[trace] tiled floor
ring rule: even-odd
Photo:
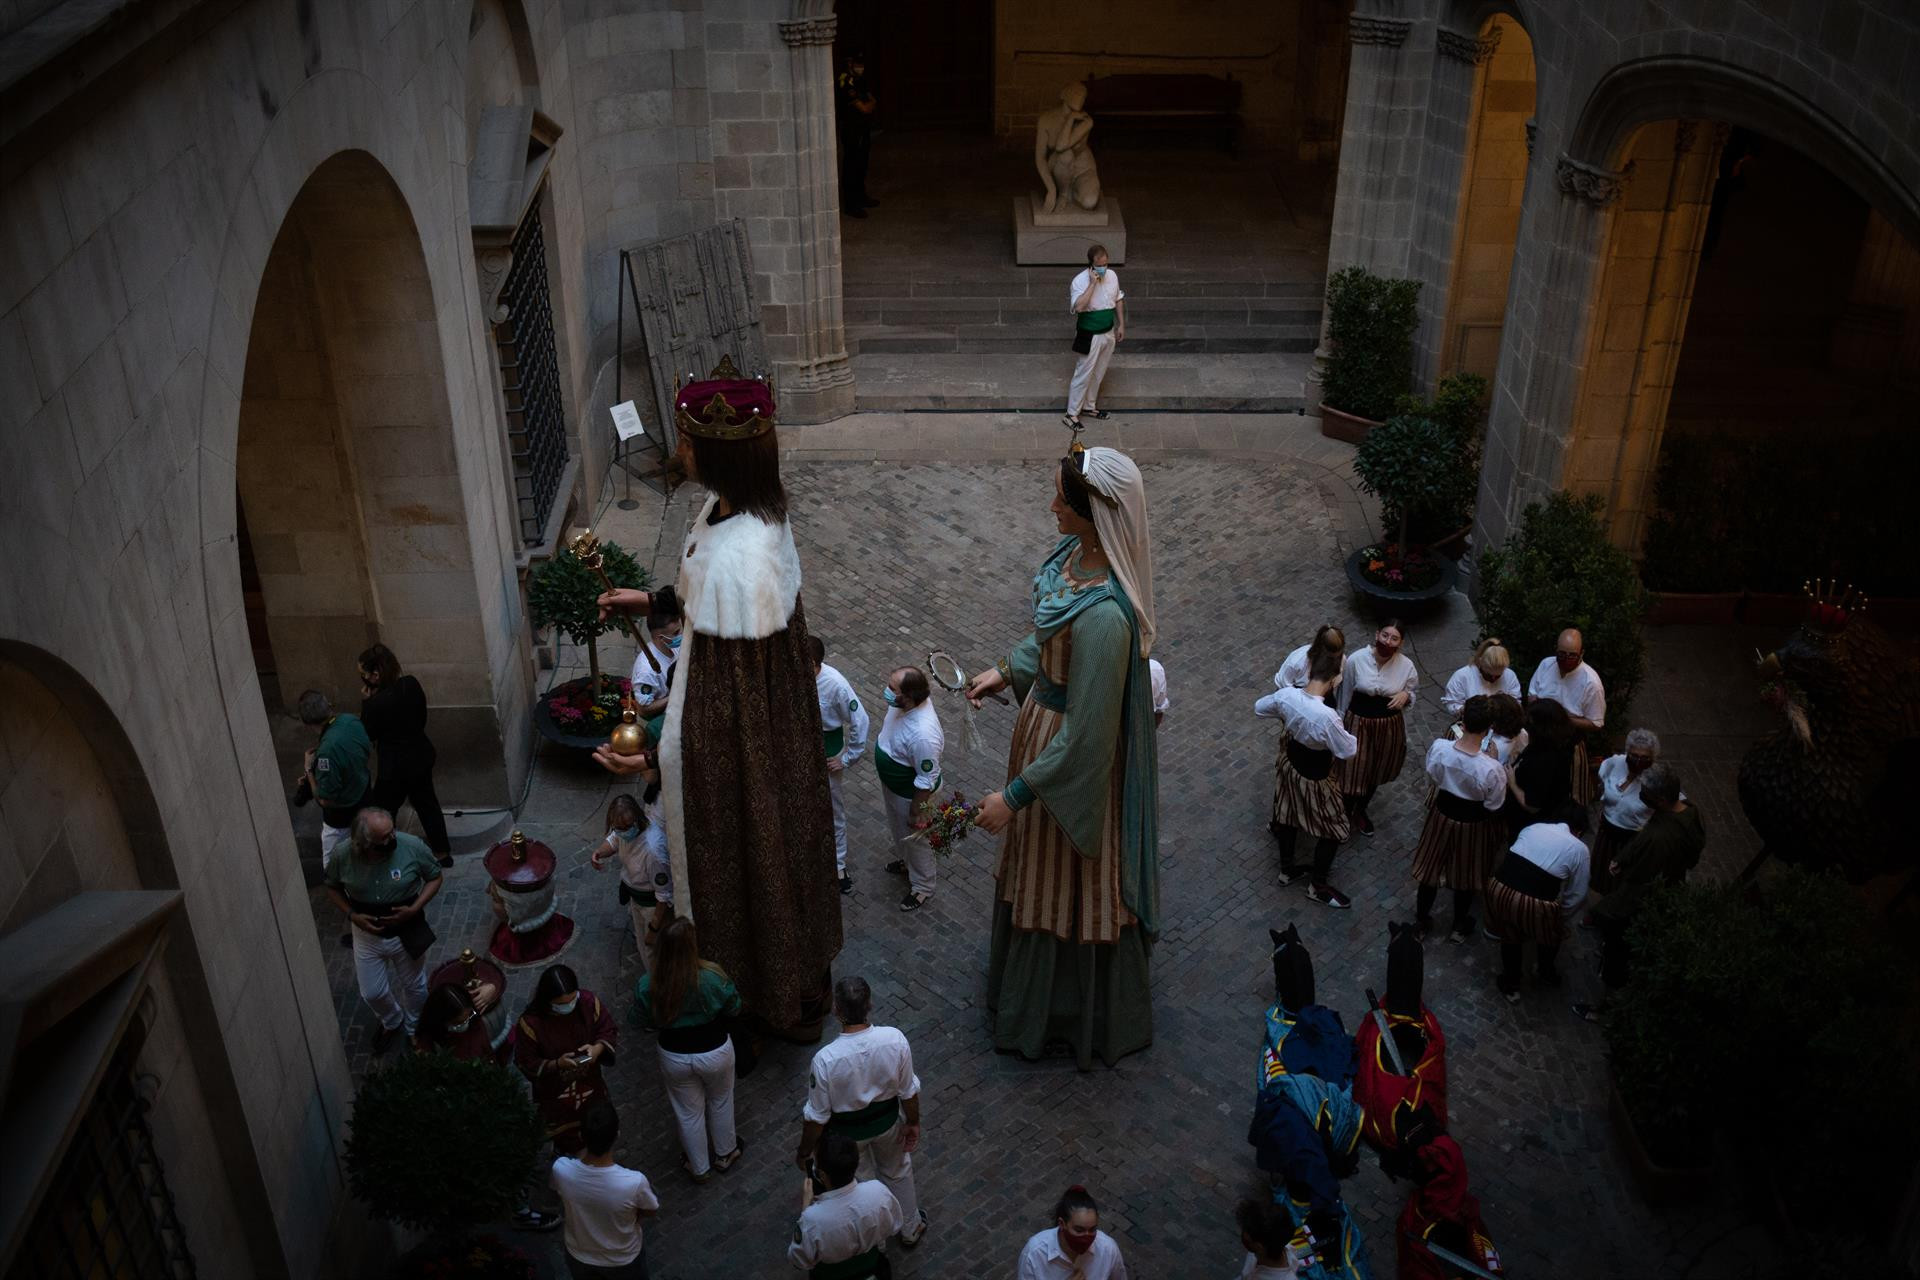
[[[1099,1199],[1136,1277],[1235,1275],[1234,1201],[1261,1188],[1246,1141],[1261,1013],[1272,997],[1266,929],[1297,921],[1312,950],[1324,1000],[1357,1026],[1365,988],[1384,984],[1385,922],[1411,915],[1409,863],[1426,789],[1413,773],[1383,790],[1375,809],[1380,834],[1345,848],[1335,871],[1356,907],[1336,914],[1276,886],[1266,821],[1275,730],[1249,712],[1286,650],[1327,619],[1359,625],[1341,570],[1343,550],[1367,535],[1367,509],[1349,487],[1346,447],[1325,443],[1297,418],[1158,417],[1114,424],[1111,435],[1143,458],[1153,519],[1156,604],[1174,705],[1161,732],[1162,879],[1167,927],[1152,955],[1156,1042],[1115,1069],[1078,1073],[1067,1060],[1027,1064],[990,1051],[981,1006],[991,890],[991,841],[975,837],[946,862],[934,905],[911,916],[898,913],[872,769],[856,769],[848,787],[855,895],[845,901],[847,944],[835,972],[865,974],[877,992],[876,1016],[909,1034],[926,1094],[919,1190],[933,1227],[919,1250],[893,1252],[899,1276],[1002,1276],[1061,1188],[1084,1181]],[[1016,416],[873,416],[788,432],[790,481],[809,617],[856,688],[876,699],[882,671],[942,646],[972,665],[991,662],[1023,633],[1026,582],[1052,541],[1049,467],[1065,433]],[[1514,1009],[1493,993],[1491,943],[1430,948],[1426,993],[1448,1032],[1454,1119],[1486,1217],[1516,1277],[1745,1276],[1745,1252],[1767,1245],[1729,1205],[1656,1216],[1635,1197],[1608,1125],[1604,1065],[1597,1030],[1572,1018],[1565,1002],[1593,992],[1589,942],[1575,942],[1567,992],[1532,992]],[[799,1185],[791,1162],[808,1051],[773,1045],[737,1097],[748,1154],[739,1168],[701,1188],[684,1178],[651,1044],[629,1027],[610,1077],[625,1123],[620,1155],[656,1179],[664,1207],[648,1234],[655,1277],[781,1276]],[[1631,719],[1660,729],[1710,820],[1709,873],[1741,865],[1753,845],[1733,801],[1731,770],[1745,739],[1766,724],[1751,698],[1743,654],[1771,637],[1704,630],[1654,632],[1650,684]],[[622,1007],[637,975],[613,879],[584,865],[613,787],[590,763],[546,747],[520,824],[563,856],[562,904],[580,926],[566,957],[591,987]],[[1474,626],[1459,598],[1409,637],[1425,678],[1410,737],[1422,743],[1441,727],[1437,687],[1464,658]],[[440,953],[484,944],[491,926],[478,859],[463,858],[433,909]],[[1377,1275],[1393,1274],[1392,1225],[1407,1192],[1368,1164],[1344,1185]],[[948,778],[971,793],[1000,781],[1012,713],[993,706],[979,714],[980,750],[960,750],[957,707],[947,702]],[[371,1024],[355,993],[346,951],[328,946],[344,1037],[359,1072]],[[600,532],[644,554],[655,542],[658,499],[632,513],[605,511]],[[517,1009],[531,995],[532,972],[514,974],[507,1000]],[[551,1274],[560,1275],[556,1237],[537,1240]],[[330,938],[339,925],[316,895],[317,926]],[[669,547],[688,513],[688,497],[673,512]]]

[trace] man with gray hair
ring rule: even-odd
[[[422,839],[395,830],[392,816],[383,809],[368,806],[352,819],[349,848],[331,861],[326,873],[325,892],[350,922],[358,990],[382,1025],[372,1044],[375,1054],[384,1053],[401,1032],[412,1038],[427,992],[421,960],[435,938],[423,911],[442,885],[442,872],[435,857]]]
[[[335,713],[325,693],[309,688],[298,697],[296,708],[301,722],[318,730],[318,743],[304,754],[303,776],[295,795],[296,804],[305,803],[305,796],[317,799],[321,807],[322,823],[320,842],[323,870],[332,862],[335,849],[346,840],[356,814],[367,801],[370,788],[370,739],[359,718],[351,713]]]
[[[805,1171],[824,1132],[830,1130],[854,1141],[859,1151],[859,1175],[876,1177],[897,1200],[905,1227],[900,1231],[901,1244],[912,1248],[924,1237],[928,1218],[918,1205],[910,1157],[920,1138],[919,1080],[914,1072],[910,1047],[899,1029],[870,1024],[871,991],[866,980],[853,975],[836,982],[833,994],[835,1016],[842,1025],[840,1036],[817,1051],[812,1064],[796,1163]]]

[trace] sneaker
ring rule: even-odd
[[[1476,923],[1474,919],[1470,916],[1455,925],[1447,937],[1447,941],[1452,944],[1459,945],[1468,943],[1472,940]]]
[[[846,875],[842,875],[839,880],[839,890],[842,895],[850,895],[853,891],[853,881],[851,877]]]
[[[1308,874],[1305,869],[1283,866],[1279,869],[1278,884],[1282,887],[1286,887],[1299,880]]]
[[[907,875],[908,871],[904,860],[897,859],[887,863],[884,869],[887,873],[897,875]]]
[[[1369,817],[1363,813],[1358,813],[1353,816],[1351,824],[1355,832],[1365,837],[1372,838],[1375,834],[1374,825]]]
[[[918,1245],[924,1237],[928,1228],[928,1220],[924,1210],[920,1210],[917,1215],[917,1220],[912,1229],[903,1229],[899,1236],[902,1245],[907,1248],[912,1248]]]
[[[1352,900],[1331,885],[1310,884],[1306,892],[1309,900],[1321,903],[1333,909],[1350,909]]]
[[[516,1210],[513,1216],[512,1225],[516,1230],[531,1231],[548,1231],[558,1228],[563,1220],[558,1214],[546,1213],[529,1207]]]
[[[932,895],[916,893],[910,890],[899,903],[899,909],[903,912],[914,912],[929,903]]]

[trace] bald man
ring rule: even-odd
[[[1584,661],[1584,642],[1580,630],[1569,628],[1560,633],[1554,655],[1541,661],[1528,684],[1528,701],[1546,699],[1558,702],[1565,708],[1573,725],[1580,731],[1574,754],[1573,799],[1583,805],[1589,805],[1593,798],[1592,780],[1584,738],[1587,733],[1601,729],[1605,722],[1606,702],[1604,685],[1598,673]]]

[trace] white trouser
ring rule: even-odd
[[[869,1179],[877,1177],[895,1197],[901,1208],[905,1232],[910,1234],[917,1229],[918,1207],[910,1154],[906,1150],[902,1134],[903,1122],[896,1122],[893,1128],[875,1138],[856,1142],[859,1153],[857,1177]]]
[[[709,1147],[722,1156],[737,1150],[734,1113],[735,1053],[731,1040],[715,1050],[685,1055],[659,1049],[661,1069],[686,1159],[696,1175],[705,1174],[711,1166]]]
[[[644,904],[636,898],[630,898],[627,907],[633,930],[639,962],[640,971],[643,975],[648,972],[650,965],[650,950],[647,938],[647,930],[652,921],[654,908]]]
[[[936,855],[924,838],[908,839],[913,833],[911,821],[915,800],[902,797],[883,787],[882,795],[894,847],[907,866],[912,892],[930,895],[934,892],[936,877]]]
[[[846,819],[844,795],[844,769],[839,772],[829,772],[829,786],[834,829],[837,873],[843,878],[847,873],[847,850]]]
[[[419,961],[409,955],[398,938],[376,935],[356,926],[352,930],[354,961],[359,991],[384,1028],[390,1030],[403,1026],[410,1036],[414,1031],[427,993],[424,975]]]
[[[1092,335],[1089,353],[1080,356],[1071,379],[1066,411],[1069,416],[1078,418],[1082,412],[1096,411],[1098,392],[1115,345],[1115,332],[1110,330],[1106,332]]]
[[[334,827],[323,823],[320,833],[320,845],[323,872],[329,869],[335,850],[350,839],[350,829],[345,827]]]

